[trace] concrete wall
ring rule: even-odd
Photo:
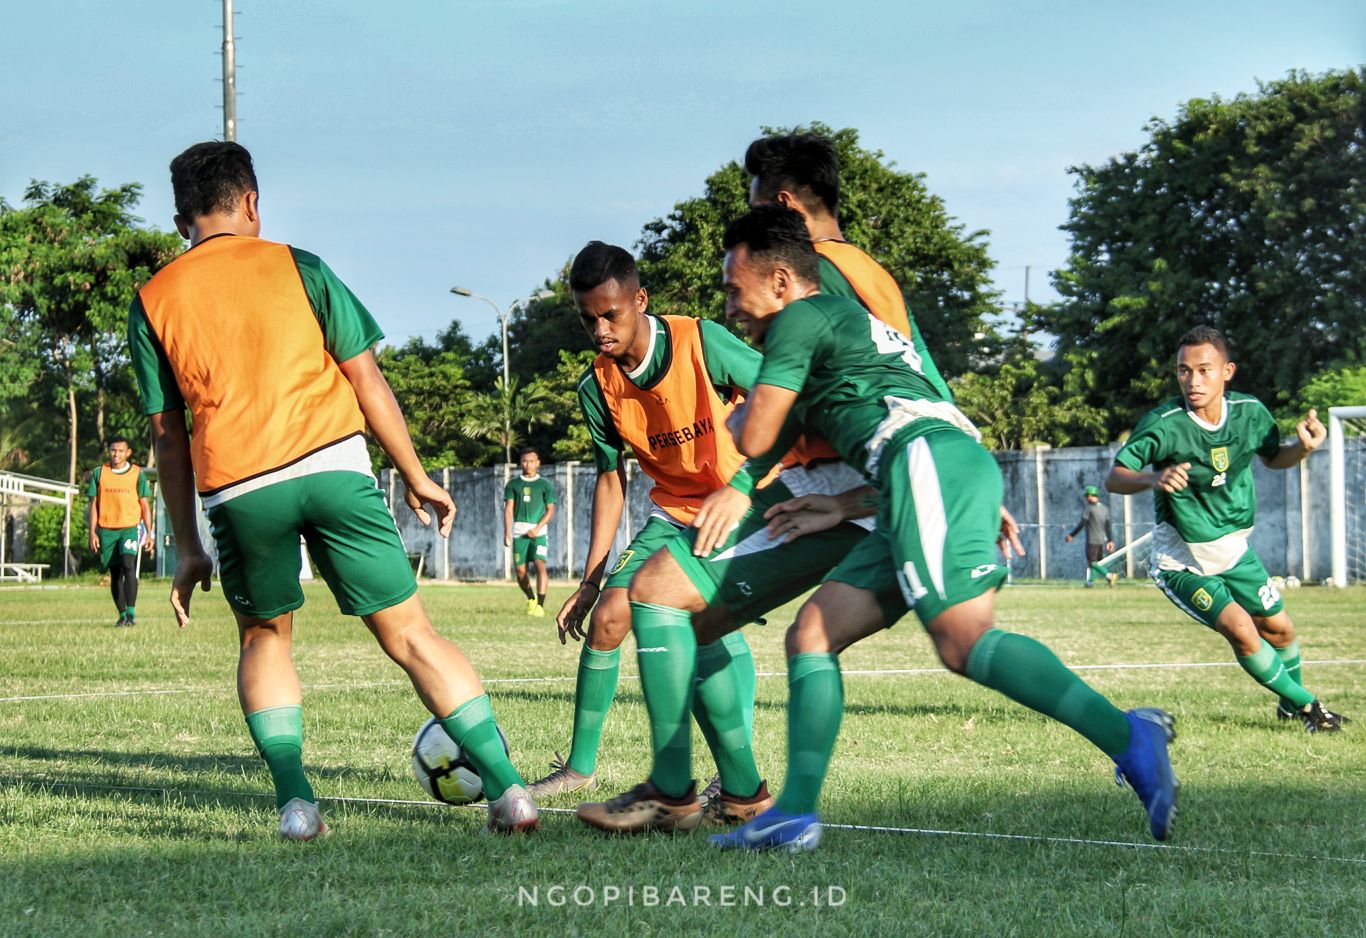
[[[1080,519],[1085,485],[1098,485],[1110,510],[1116,543],[1121,546],[1153,529],[1153,499],[1150,494],[1126,497],[1105,494],[1102,486],[1118,446],[996,453],[1005,481],[1006,505],[1021,524],[1027,556],[1013,561],[1015,576],[1051,578],[1080,578],[1085,573],[1084,535],[1069,544],[1063,538]],[[1273,471],[1253,461],[1259,508],[1253,546],[1271,573],[1318,580],[1330,575],[1329,506],[1329,460],[1326,446],[1295,470]],[[411,553],[423,556],[424,575],[458,579],[497,579],[506,575],[502,534],[502,490],[506,473],[500,468],[433,472],[432,476],[455,496],[460,511],[452,537],[444,544],[428,529],[423,529],[391,489],[388,471],[382,475],[381,486],[397,499],[398,528]],[[573,462],[542,466],[541,472],[556,488],[560,503],[549,531],[549,566],[552,577],[576,579],[581,576],[590,534],[590,514],[596,474],[593,465]],[[618,530],[614,556],[643,525],[652,507],[648,497],[651,482],[632,461],[628,466],[627,510]],[[1366,492],[1366,459],[1349,459],[1349,500]]]

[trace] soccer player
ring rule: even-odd
[[[548,581],[546,561],[548,544],[547,529],[556,512],[556,494],[553,484],[539,476],[540,454],[533,448],[526,448],[520,455],[521,478],[508,481],[504,491],[504,544],[513,548],[513,559],[518,583],[527,598],[527,615],[537,617],[545,616],[544,604]],[[533,562],[538,577],[535,593],[530,585],[529,566]]]
[[[425,525],[434,511],[442,537],[448,535],[456,510],[448,494],[426,476],[414,451],[403,416],[370,351],[383,336],[367,310],[318,257],[291,246],[262,240],[257,180],[248,151],[231,141],[193,145],[170,163],[178,230],[192,245],[141,289],[129,309],[129,340],[145,413],[150,415],[162,486],[179,553],[170,600],[181,627],[187,626],[195,583],[207,592],[212,568],[198,537],[194,495],[196,484],[217,542],[223,589],[239,629],[238,693],[249,731],[274,780],[281,837],[307,841],[327,831],[302,764],[302,696],[291,654],[293,611],[304,603],[299,583],[301,534],[343,613],[361,616],[387,655],[406,671],[420,698],[479,770],[488,796],[488,828],[507,833],[537,826],[538,812],[504,751],[487,696],[472,665],[454,644],[437,634],[426,616],[401,542],[373,476],[363,432],[367,425],[405,480],[405,501]]]
[[[996,552],[1003,489],[1000,472],[971,425],[925,375],[914,344],[846,298],[818,295],[819,261],[799,215],[781,206],[754,209],[730,225],[724,235],[727,312],[765,353],[755,388],[732,424],[738,448],[748,456],[770,452],[790,416],[824,434],[850,466],[860,469],[879,490],[877,527],[848,554],[801,609],[787,636],[790,689],[787,780],[775,807],[713,842],[725,847],[811,849],[819,842],[818,797],[839,728],[844,703],[837,654],[887,624],[874,587],[893,580],[928,631],[945,666],[1073,728],[1117,762],[1117,776],[1132,784],[1147,812],[1151,833],[1165,839],[1175,813],[1177,783],[1166,754],[1174,720],[1159,709],[1120,711],[1066,668],[1052,652],[1033,639],[994,628],[994,592],[1005,577]]]
[[[1086,560],[1085,587],[1093,586],[1093,575],[1098,573],[1106,578],[1112,588],[1117,580],[1117,573],[1106,571],[1096,565],[1103,557],[1114,550],[1114,545],[1108,508],[1099,501],[1099,489],[1095,486],[1086,486],[1084,490],[1085,505],[1077,526],[1065,536],[1065,541],[1070,543],[1084,528],[1086,535]]]
[[[570,284],[582,323],[599,354],[577,384],[579,401],[592,441],[596,470],[589,549],[582,580],[556,617],[560,641],[583,640],[578,670],[570,758],[552,763],[553,772],[529,786],[536,798],[595,787],[597,755],[604,723],[618,683],[620,646],[632,625],[626,590],[637,569],[676,532],[692,521],[704,497],[733,479],[743,461],[723,428],[738,396],[754,381],[760,356],[719,324],[688,317],[649,315],[647,291],[641,286],[634,259],[625,249],[594,240],[581,250],[570,267]],[[709,667],[730,689],[744,715],[744,746],[752,726],[755,678],[752,654],[738,633],[703,650]],[[650,493],[655,509],[607,574],[606,565],[625,503],[625,451],[628,445],[654,486]],[[694,714],[705,733],[714,735],[705,701]]]
[[[1147,413],[1119,452],[1105,485],[1109,491],[1126,495],[1153,489],[1157,524],[1153,536],[1153,577],[1173,604],[1229,641],[1239,665],[1257,682],[1279,696],[1276,715],[1283,720],[1298,718],[1308,732],[1337,732],[1345,719],[1329,710],[1302,684],[1301,654],[1295,628],[1272,581],[1249,543],[1255,517],[1255,490],[1251,464],[1255,454],[1271,469],[1287,469],[1297,465],[1324,442],[1327,432],[1313,409],[1296,426],[1296,440],[1283,444],[1273,416],[1257,398],[1227,389],[1236,371],[1225,336],[1209,326],[1197,326],[1181,337],[1176,356],[1176,377],[1182,393]]]
[[[109,462],[93,471],[87,491],[90,502],[88,514],[90,549],[100,557],[100,567],[109,571],[111,595],[120,615],[114,627],[130,627],[135,625],[135,606],[138,590],[137,557],[141,546],[139,524],[146,532],[151,532],[150,489],[141,468],[131,461],[131,448],[126,437],[120,435],[110,439],[108,446]],[[150,548],[150,539],[145,546]]]

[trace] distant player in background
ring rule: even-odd
[[[1105,486],[1112,492],[1129,495],[1153,489],[1157,524],[1153,536],[1153,577],[1173,604],[1229,641],[1239,665],[1257,682],[1280,697],[1275,715],[1286,720],[1298,718],[1308,732],[1337,732],[1345,718],[1326,709],[1302,684],[1301,654],[1293,622],[1285,612],[1279,592],[1249,544],[1255,518],[1255,490],[1251,464],[1255,454],[1272,470],[1295,467],[1326,440],[1327,431],[1312,409],[1296,427],[1296,440],[1283,444],[1274,418],[1258,398],[1226,389],[1236,370],[1225,336],[1209,326],[1197,326],[1180,339],[1176,357],[1176,377],[1182,393],[1147,413],[1118,454]]]
[[[129,309],[130,352],[156,445],[162,490],[180,553],[170,600],[182,628],[187,625],[194,586],[209,590],[212,566],[199,541],[194,492],[197,483],[218,547],[223,592],[237,620],[240,642],[237,688],[248,729],[274,780],[281,837],[307,841],[327,831],[302,764],[302,691],[292,660],[292,613],[304,602],[300,582],[300,534],[344,614],[361,616],[387,655],[405,670],[423,703],[470,758],[485,783],[489,829],[510,832],[535,828],[539,815],[509,759],[475,669],[455,645],[435,632],[423,608],[403,546],[375,481],[363,432],[367,425],[405,481],[405,501],[425,525],[434,510],[442,537],[448,535],[456,511],[450,495],[428,478],[415,452],[402,414],[371,352],[383,335],[369,312],[318,257],[290,246],[262,240],[257,183],[249,152],[231,141],[194,145],[171,161],[177,228],[192,246],[141,289]]]
[[[1064,537],[1069,544],[1084,528],[1086,535],[1086,558],[1085,587],[1093,586],[1093,575],[1103,575],[1112,587],[1118,578],[1116,573],[1106,571],[1096,566],[1100,559],[1115,550],[1108,508],[1099,500],[1099,489],[1095,486],[1087,486],[1084,491],[1085,507],[1076,527]]]
[[[556,512],[556,494],[552,483],[539,476],[540,459],[537,450],[528,447],[520,455],[521,477],[508,482],[504,490],[504,544],[513,549],[513,561],[518,583],[527,598],[527,615],[537,617],[545,616],[544,604],[548,583],[547,560],[548,538],[547,529]],[[534,593],[530,582],[529,567],[532,563],[536,569],[537,583]]]
[[[131,448],[125,436],[114,436],[108,443],[109,462],[93,471],[87,491],[90,501],[88,515],[90,549],[99,556],[101,568],[109,571],[111,594],[119,614],[115,627],[135,626],[135,606],[138,589],[138,550],[151,547],[150,538],[143,544],[139,526],[146,532],[151,532],[150,488],[140,467],[131,462]]]

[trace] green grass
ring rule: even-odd
[[[191,629],[173,628],[159,581],[145,581],[138,628],[115,631],[108,594],[95,586],[0,594],[0,935],[528,934],[535,935],[775,934],[1090,935],[1361,935],[1366,922],[1366,590],[1303,589],[1288,596],[1300,628],[1308,687],[1358,722],[1336,737],[1315,737],[1271,718],[1275,700],[1236,668],[1224,642],[1181,616],[1154,589],[1022,585],[1002,594],[1000,624],[1041,638],[1072,665],[1213,664],[1205,668],[1099,668],[1081,673],[1120,706],[1161,705],[1179,719],[1173,761],[1184,785],[1172,846],[1153,848],[1136,798],[1114,786],[1110,761],[1062,727],[937,668],[930,645],[913,618],[845,654],[847,713],[822,805],[827,823],[913,828],[914,834],[830,828],[820,850],[808,856],[723,854],[697,836],[604,839],[566,813],[546,813],[541,833],[523,839],[480,836],[484,810],[375,801],[422,799],[409,768],[408,745],[426,716],[400,671],[385,659],[358,620],[341,617],[325,590],[312,586],[296,627],[296,661],[305,686],[306,762],[322,799],[325,813],[333,833],[311,845],[276,840],[269,780],[250,743],[233,694],[235,631],[220,595],[199,596]],[[551,618],[527,619],[515,587],[431,586],[422,595],[441,631],[458,641],[482,671],[522,773],[540,776],[555,749],[567,753],[577,647],[560,647]],[[782,635],[791,607],[748,633],[760,673],[755,750],[775,792],[782,781],[786,726]],[[599,769],[608,795],[641,781],[648,768],[647,724],[629,650],[617,702],[609,717]],[[712,769],[700,747],[695,772],[704,779]],[[912,670],[909,674],[856,674],[861,670]],[[665,904],[675,886],[688,904]],[[660,889],[658,905],[647,905],[646,888]],[[572,795],[548,807],[571,809]]]

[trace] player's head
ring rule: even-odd
[[[800,213],[779,204],[757,207],[729,224],[723,235],[723,246],[726,251],[723,268],[723,283],[726,290],[726,313],[756,344],[761,345],[774,316],[790,303],[816,291],[819,281],[819,261]]]
[[[173,159],[170,166],[176,213],[175,222],[182,235],[193,241],[197,229],[203,226],[205,220],[212,219],[221,224],[230,224],[234,233],[259,236],[260,225],[257,204],[259,191],[250,153],[243,147],[231,141],[210,141],[193,145]]]
[[[1085,500],[1089,502],[1094,503],[1099,501],[1099,491],[1097,487],[1092,485],[1093,486],[1086,486],[1084,492]]]
[[[569,276],[571,291],[583,325],[597,351],[613,359],[624,357],[640,337],[649,295],[641,286],[635,261],[625,249],[599,241],[591,241],[577,255],[571,265]]]
[[[108,440],[107,447],[111,465],[118,467],[129,461],[131,454],[131,447],[128,439],[121,435],[115,435]]]
[[[1177,379],[1188,406],[1199,409],[1222,398],[1227,383],[1232,379],[1236,367],[1230,359],[1229,343],[1223,334],[1210,326],[1202,325],[1189,330],[1179,341],[1176,359]]]
[[[522,473],[527,477],[532,477],[536,476],[540,465],[540,459],[538,451],[535,448],[529,447],[522,450],[519,457],[519,461]]]
[[[808,133],[759,138],[749,146],[744,159],[745,170],[752,176],[749,198],[751,207],[773,204],[781,204],[801,212],[804,217],[837,217],[840,196],[839,161],[834,143],[830,138]]]

